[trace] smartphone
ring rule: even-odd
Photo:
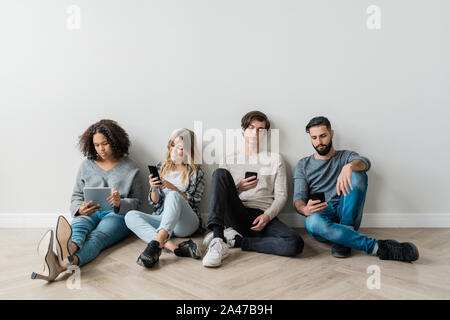
[[[158,178],[160,181],[161,184],[161,181],[158,171],[157,167],[152,165],[148,165],[148,167],[149,171],[152,176],[152,178],[158,177]]]
[[[245,172],[245,177],[246,179],[250,177],[255,176],[255,179],[249,180],[251,181],[257,179],[257,172]]]
[[[310,199],[313,200],[320,200],[321,202],[325,202],[325,193],[323,192],[316,192],[318,193],[313,193],[310,195]]]

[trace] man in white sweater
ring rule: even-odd
[[[264,113],[257,111],[251,111],[244,116],[241,121],[241,127],[244,138],[244,146],[242,150],[226,157],[225,162],[213,173],[211,186],[210,213],[208,219],[208,228],[213,231],[204,238],[204,245],[209,248],[203,259],[203,266],[212,267],[220,266],[223,259],[227,257],[231,247],[240,248],[244,250],[286,256],[292,256],[300,254],[303,248],[303,241],[300,235],[280,221],[277,216],[284,206],[287,199],[287,191],[286,168],[281,155],[275,153],[261,152],[260,147],[260,140],[270,127],[270,122]]]

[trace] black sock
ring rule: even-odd
[[[213,225],[213,238],[218,238],[216,237],[222,238],[225,243],[226,241],[226,240],[224,236],[224,230],[223,226],[217,225]]]
[[[235,241],[234,247],[237,248],[241,248],[241,244],[242,244],[243,237],[242,237],[238,235],[236,235],[234,239]]]

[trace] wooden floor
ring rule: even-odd
[[[32,271],[41,272],[43,267],[37,252],[37,244],[45,229],[0,229],[1,254],[0,259],[0,299],[187,299],[383,299],[450,299],[450,229],[391,229],[360,229],[363,233],[378,239],[392,239],[415,242],[420,252],[420,259],[413,263],[386,261],[353,250],[352,258],[336,259],[329,254],[332,246],[312,240],[303,228],[297,230],[305,241],[305,248],[300,256],[293,258],[281,257],[232,249],[230,255],[220,268],[204,268],[200,261],[189,258],[179,258],[170,253],[163,252],[159,264],[152,270],[145,269],[135,263],[137,257],[145,247],[145,243],[133,235],[122,242],[102,252],[98,258],[81,269],[81,289],[69,289],[67,283],[72,275],[62,274],[55,283],[29,279]],[[380,267],[380,289],[368,289],[366,282],[371,275],[366,270],[372,264]],[[194,238],[200,244],[202,238]],[[185,239],[175,239],[179,242]]]

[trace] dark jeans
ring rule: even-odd
[[[301,253],[304,245],[303,241],[299,234],[287,226],[276,217],[269,222],[263,230],[259,231],[254,231],[250,229],[255,218],[265,212],[259,209],[245,207],[240,199],[233,179],[229,171],[220,167],[214,171],[212,178],[210,200],[210,213],[208,219],[208,228],[212,229],[214,224],[225,227],[231,227],[244,236],[243,237],[241,248],[245,251],[252,251],[283,256],[293,256]]]

